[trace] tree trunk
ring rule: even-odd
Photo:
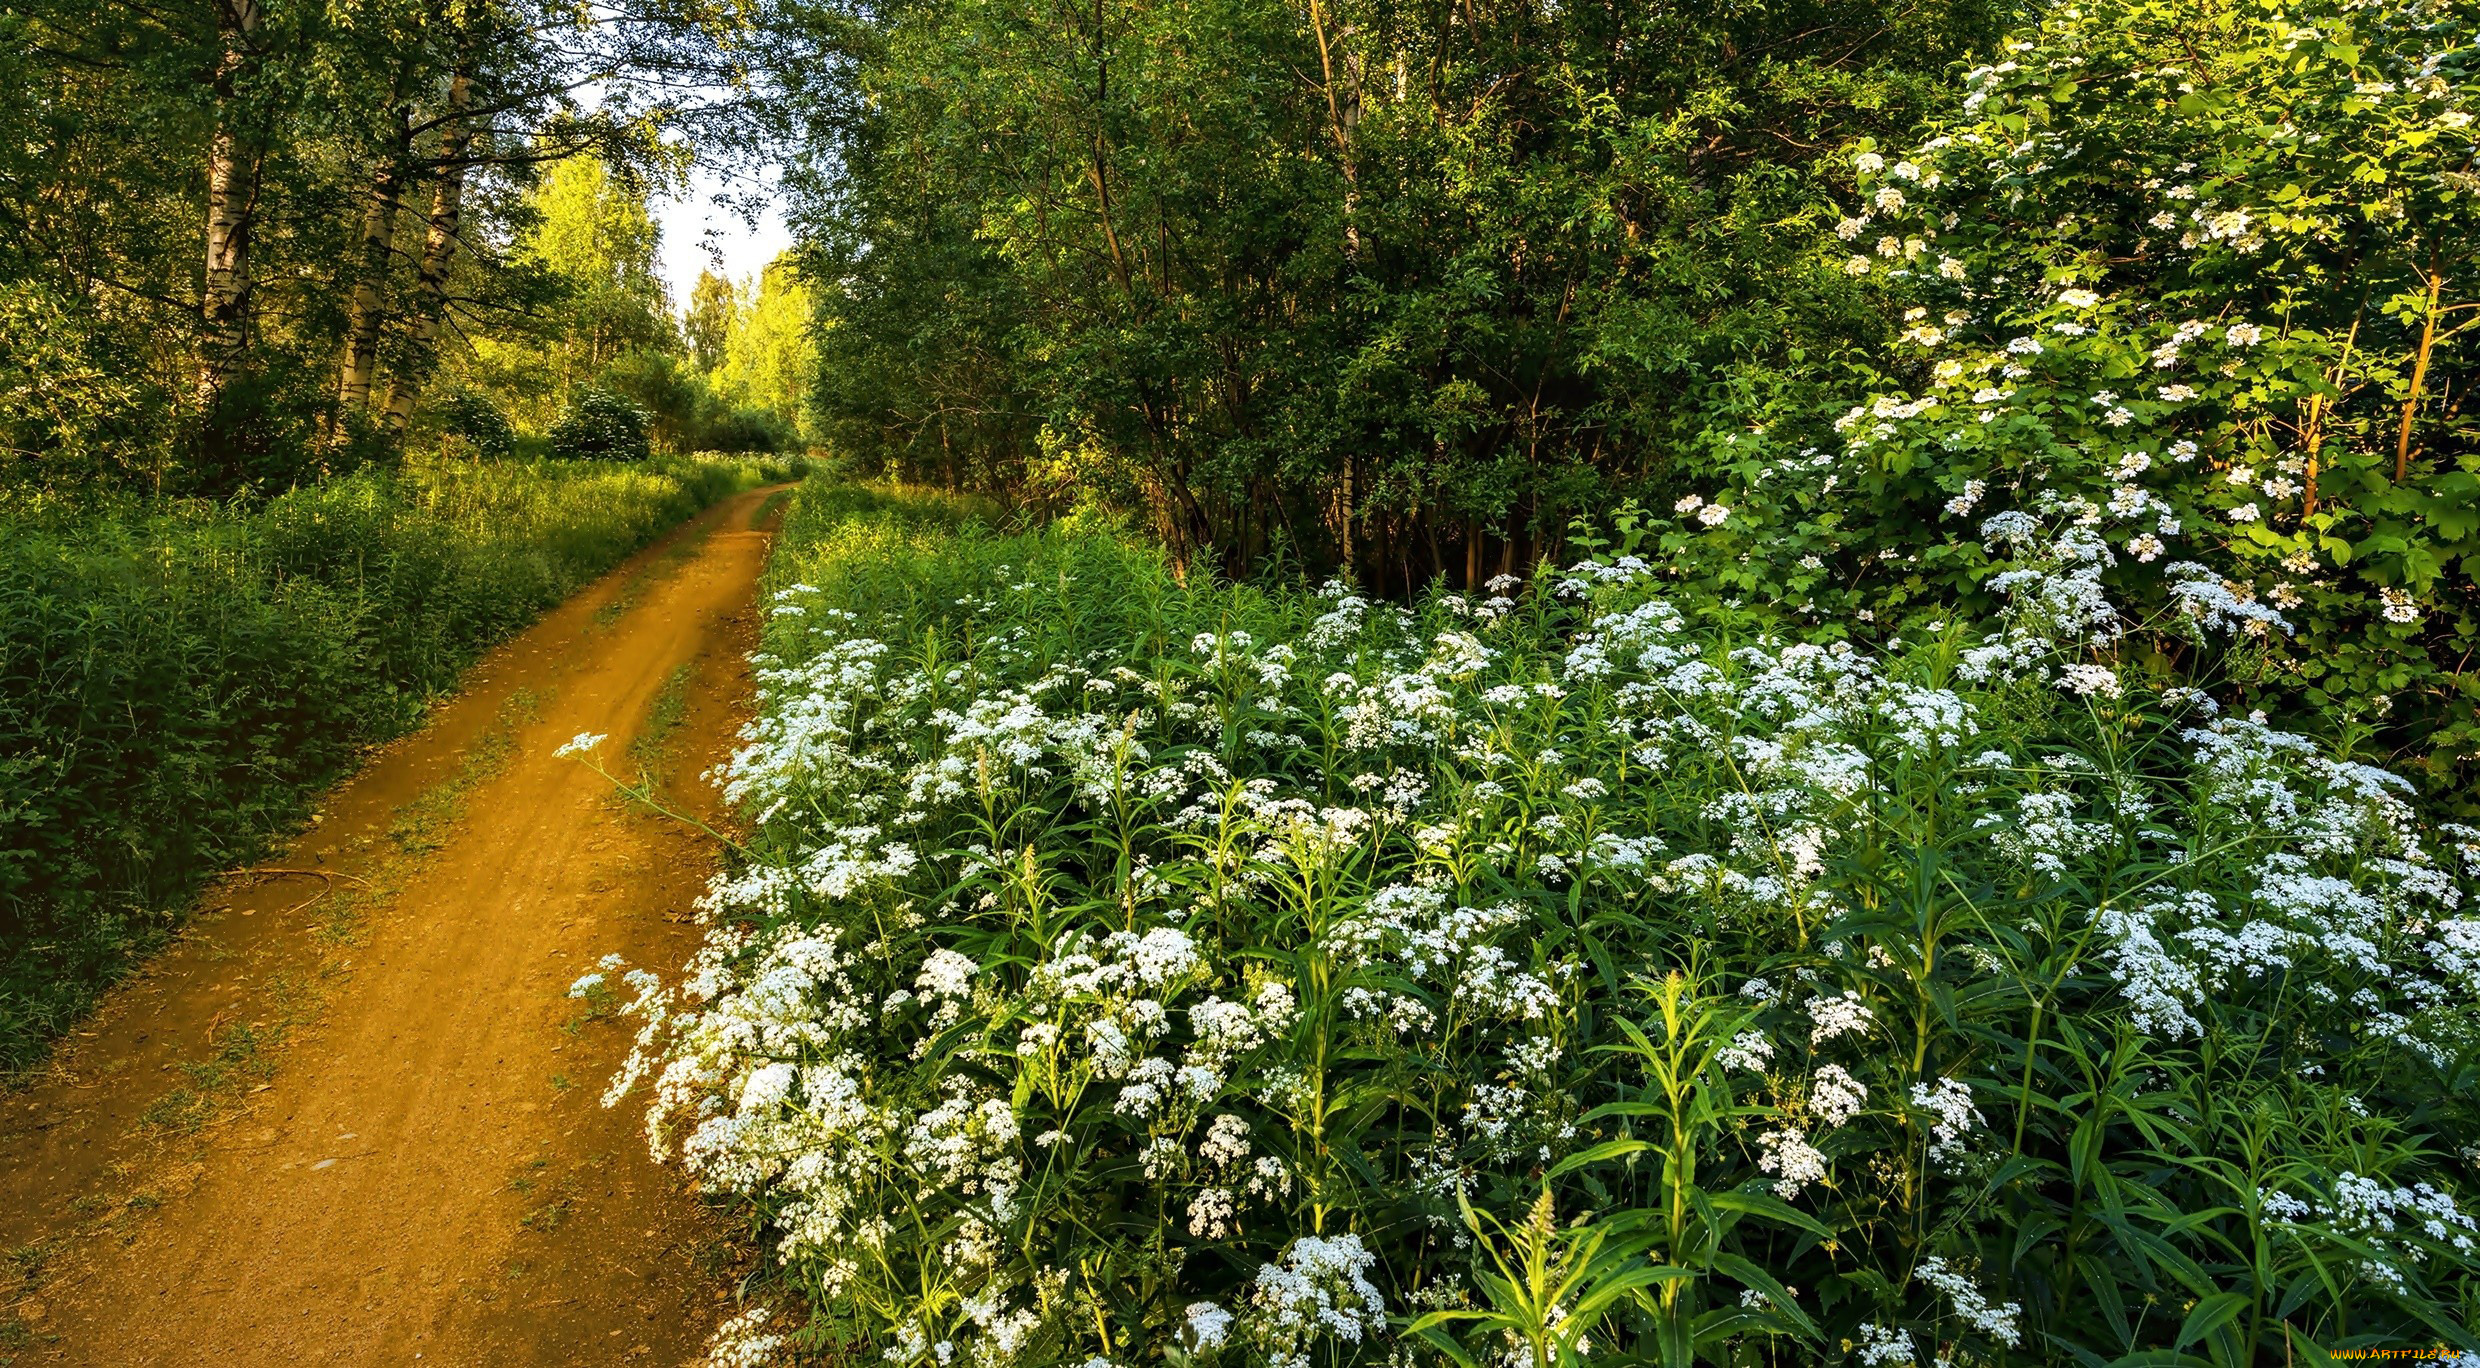
[[[212,78],[218,118],[208,149],[208,199],[205,229],[205,266],[201,302],[201,337],[195,396],[203,419],[212,425],[215,409],[246,347],[250,296],[249,251],[260,182],[261,160],[256,140],[244,136],[237,107],[241,77],[254,56],[252,49],[261,18],[257,0],[218,0],[216,18],[221,52]]]
[[[1096,192],[1098,216],[1115,275],[1125,294],[1132,294],[1132,279],[1113,221],[1113,211],[1108,182],[1106,129],[1109,92],[1109,56],[1106,13],[1103,0],[1094,0],[1094,54],[1097,70],[1097,85],[1093,116],[1094,120],[1088,176]]]
[[[1341,557],[1347,579],[1357,580],[1355,532],[1356,515],[1354,480],[1356,459],[1347,453],[1342,470],[1338,514]]]
[[[2421,338],[2416,354],[2412,377],[2402,408],[2393,481],[2399,486],[2407,482],[2416,414],[2423,395],[2426,377],[2435,341],[2442,281],[2433,253],[2427,275],[2427,294]]]
[[[1344,213],[1346,258],[1357,261],[1361,245],[1357,226],[1358,194],[1357,160],[1354,147],[1355,135],[1362,111],[1361,61],[1357,55],[1343,54],[1340,58],[1347,89],[1338,90],[1338,55],[1335,49],[1349,30],[1339,30],[1330,38],[1327,14],[1320,0],[1310,0],[1309,14],[1320,57],[1322,85],[1329,116],[1329,131],[1336,148],[1337,162],[1346,182]]]
[[[410,111],[399,103],[392,138],[375,169],[361,233],[358,273],[354,283],[341,363],[333,436],[342,438],[353,416],[367,408],[376,370],[385,303],[385,289],[410,152]]]
[[[408,429],[418,393],[434,362],[436,340],[446,312],[448,275],[458,238],[463,186],[467,174],[466,155],[473,135],[465,116],[471,97],[470,75],[460,72],[451,79],[436,162],[434,190],[414,306],[410,313],[406,362],[391,379],[380,426],[391,439],[399,438]]]

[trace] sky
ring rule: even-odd
[[[655,202],[651,209],[662,230],[660,268],[675,308],[685,307],[701,271],[714,268],[719,255],[722,271],[736,281],[751,282],[776,255],[792,244],[779,209],[770,202],[753,227],[736,208],[714,204],[714,196],[727,191],[744,192],[751,186],[745,181],[726,185],[710,167],[693,167],[684,196]]]

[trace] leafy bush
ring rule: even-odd
[[[798,451],[801,444],[793,423],[766,409],[738,403],[717,388],[711,380],[679,359],[657,351],[638,351],[623,355],[604,370],[599,388],[606,388],[634,404],[645,418],[648,433],[658,450],[775,453]]]
[[[650,456],[646,415],[634,402],[597,386],[579,389],[569,409],[547,433],[552,455],[566,459],[643,460]]]
[[[146,457],[159,450],[163,414],[139,378],[145,367],[114,345],[115,339],[71,299],[34,281],[12,280],[0,284],[0,485],[61,486],[138,478],[145,474]]]
[[[503,460],[515,453],[517,432],[501,409],[487,395],[472,389],[458,389],[442,397],[439,406],[439,424],[447,451],[486,460]]]
[[[2345,1347],[2480,1344],[2466,1145],[2480,1119],[2480,925],[2461,908],[2480,831],[2421,824],[2404,781],[2123,667],[2134,628],[2210,656],[2258,610],[2211,579],[2154,622],[2122,620],[2100,592],[2110,569],[2091,529],[2009,522],[2011,611],[2000,631],[1924,630],[1882,654],[1714,630],[1669,601],[1642,560],[1616,556],[1395,609],[1332,585],[1314,595],[1176,580],[1162,555],[1087,532],[994,535],[940,504],[810,488],[779,543],[757,718],[724,778],[751,821],[750,859],[710,889],[707,944],[675,988],[630,970],[643,1035],[610,1101],[650,1078],[652,1146],[753,1205],[806,1316],[736,1318],[724,1357],[756,1363],[790,1340],[845,1361],[1020,1364],[1770,1362],[2317,1362]]]
[[[0,524],[0,997],[0,1068],[26,1064],[133,955],[160,941],[200,878],[251,856],[298,821],[312,793],[344,772],[364,746],[405,731],[472,658],[669,524],[752,478],[745,464],[678,461],[657,467],[419,465],[391,476],[371,472],[290,493],[257,507],[190,504],[17,517]]]
[[[605,367],[594,389],[619,396],[635,408],[650,439],[657,448],[670,451],[692,450],[715,445],[704,440],[699,430],[703,411],[715,402],[698,370],[664,351],[643,349],[627,352]]]
[[[764,453],[797,452],[801,446],[798,433],[792,424],[768,410],[753,407],[732,405],[716,399],[703,413],[698,431],[704,448],[721,451]]]

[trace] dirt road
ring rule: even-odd
[[[712,509],[477,665],[458,698],[329,797],[318,826],[271,867],[316,871],[235,879],[209,896],[191,932],[66,1045],[47,1080],[0,1103],[0,1241],[16,1264],[0,1273],[0,1364],[190,1365],[683,1363],[731,1308],[739,1254],[673,1171],[650,1163],[628,1107],[606,1113],[598,1098],[629,1036],[564,993],[607,951],[641,964],[679,964],[697,940],[686,913],[713,862],[704,837],[621,801],[602,778],[553,751],[580,730],[612,733],[599,753],[610,766],[644,766],[691,808],[711,801],[695,776],[724,752],[738,722],[772,493],[758,490]]]

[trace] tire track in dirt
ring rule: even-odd
[[[612,950],[637,963],[680,963],[698,939],[687,912],[714,861],[710,842],[683,825],[633,810],[598,775],[552,752],[577,731],[613,732],[606,763],[660,755],[678,802],[713,810],[697,774],[726,751],[740,719],[773,491],[757,490],[714,507],[484,659],[422,730],[384,749],[328,798],[320,823],[273,865],[322,875],[227,879],[182,941],[115,994],[30,1089],[0,1100],[0,1239],[17,1268],[0,1270],[0,1364],[675,1364],[693,1356],[727,1305],[739,1251],[673,1172],[650,1163],[628,1107],[606,1113],[598,1099],[629,1035],[565,997],[567,985]]]

